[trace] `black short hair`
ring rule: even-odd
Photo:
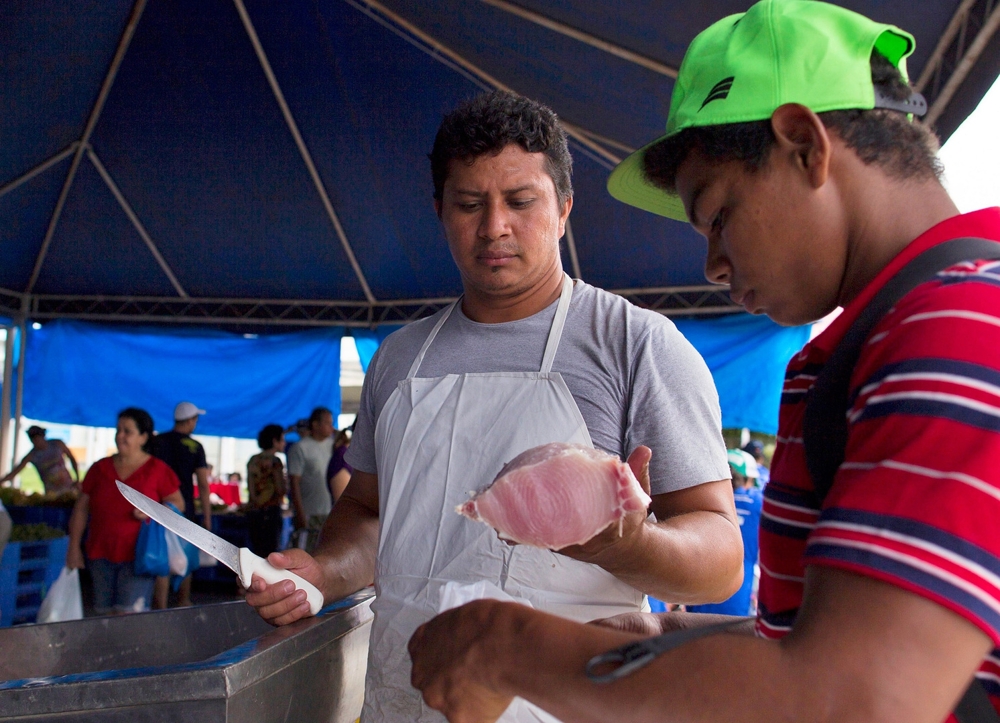
[[[119,412],[117,419],[120,420],[124,418],[132,420],[135,424],[139,433],[148,435],[147,442],[142,446],[142,450],[152,455],[155,434],[153,418],[146,410],[135,407],[130,407]]]
[[[263,450],[270,449],[281,438],[284,433],[284,429],[279,424],[269,424],[260,431],[257,437],[258,446]]]
[[[324,414],[329,414],[332,419],[333,413],[329,408],[320,406],[313,409],[308,420],[310,427],[315,423],[320,422]]]
[[[519,95],[499,90],[476,95],[445,116],[437,132],[430,158],[435,200],[441,200],[450,161],[458,159],[471,165],[477,157],[487,154],[498,154],[509,145],[515,143],[528,153],[544,153],[546,157],[546,169],[553,180],[560,205],[573,195],[572,182],[572,160],[568,148],[566,134],[556,114],[547,106]]]
[[[941,180],[943,168],[937,156],[939,145],[937,137],[923,124],[911,121],[908,116],[898,111],[882,109],[867,110],[851,109],[822,112],[818,114],[825,127],[833,131],[867,164],[881,166],[889,175],[900,179]],[[741,161],[750,172],[759,171],[767,163],[771,149],[776,141],[770,119],[758,121],[689,128],[649,148],[643,157],[643,170],[650,183],[675,193],[677,171],[693,150],[712,163]],[[885,95],[895,100],[907,100],[913,90],[896,67],[881,53],[873,51],[871,57],[872,81]]]

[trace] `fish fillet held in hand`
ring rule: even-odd
[[[506,465],[491,485],[457,507],[457,512],[473,520],[480,521],[496,529],[502,539],[554,550],[587,542],[614,522],[621,522],[627,513],[646,510],[651,501],[627,465],[617,457],[594,449],[571,444],[551,443],[525,451]]]

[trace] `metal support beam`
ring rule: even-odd
[[[456,299],[449,297],[381,301],[371,304],[364,301],[299,300],[293,299],[230,299],[216,298],[134,297],[35,295],[30,298],[29,318],[36,320],[67,318],[96,321],[152,322],[173,324],[260,327],[299,327],[342,326],[356,328],[373,328],[381,325],[407,323],[431,315]],[[703,285],[688,287],[664,287],[621,289],[613,292],[626,298],[636,305],[670,316],[685,316],[737,312],[742,309],[729,300],[726,286]]]
[[[11,415],[11,390],[13,371],[13,362],[14,326],[6,327],[6,334],[2,389],[0,396],[0,433],[0,475],[6,475],[11,469],[8,451]]]
[[[25,295],[18,292],[2,288],[0,288],[0,313],[15,318],[21,313],[25,303]]]
[[[552,31],[571,38],[620,58],[638,65],[670,78],[675,79],[679,73],[677,69],[649,57],[597,37],[573,27],[505,0],[480,0],[486,4],[522,18]]]
[[[323,205],[339,239],[344,251],[368,302],[372,304],[376,301],[330,199],[329,195],[291,112],[247,11],[242,0],[233,0],[245,29],[288,127],[298,148]]]
[[[915,87],[927,97],[929,108],[922,122],[932,127],[943,113],[1000,27],[1000,3],[996,0],[963,0],[941,38]]]
[[[71,164],[44,237],[30,278],[25,291],[30,294],[37,281],[69,192],[72,186],[86,147],[100,117],[102,110],[133,36],[145,6],[147,0],[136,1],[96,100],[92,108],[82,135],[75,150]]]
[[[438,41],[430,35],[375,0],[343,0],[353,7],[369,15],[376,13],[386,18],[425,45],[422,49],[437,60],[446,59],[488,86],[509,92],[517,92],[499,80]],[[590,138],[591,133],[561,118],[562,125],[569,136],[610,164],[616,165],[623,160]]]
[[[182,286],[166,261],[161,254],[157,246],[148,233],[131,206],[92,148],[88,147],[86,152],[89,159],[129,219],[136,231],[147,246],[156,261],[178,294],[183,298],[188,298],[188,294]]]
[[[935,49],[929,57],[914,87],[919,92],[923,92],[931,78],[938,71],[945,53],[968,18],[968,13],[977,0],[961,0],[957,9],[945,30],[940,37]]]
[[[571,222],[567,217],[565,228],[565,237],[574,278],[582,279],[581,270]]]
[[[79,145],[79,141],[75,141],[62,150],[34,167],[18,177],[1,186],[0,187],[0,197],[12,191],[23,184],[57,164],[75,152]]]
[[[19,450],[21,423],[23,412],[24,378],[27,338],[27,321],[22,317],[18,328],[19,334],[19,351],[17,367],[17,376],[16,397],[14,415],[14,425],[11,461],[12,469],[18,462],[20,457]]]

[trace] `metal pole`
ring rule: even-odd
[[[13,372],[13,357],[14,325],[6,328],[5,355],[4,361],[2,395],[0,394],[0,441],[0,475],[5,475],[11,468],[9,464],[8,449],[10,426],[11,389]]]
[[[19,460],[19,446],[23,405],[24,377],[27,337],[26,333],[27,327],[26,319],[22,318],[19,329],[20,341],[17,372],[17,383],[14,419],[14,431],[12,461],[12,468]]]

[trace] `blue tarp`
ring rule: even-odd
[[[67,320],[54,322],[28,333],[24,415],[37,420],[110,427],[121,409],[132,404],[149,410],[161,431],[169,427],[174,404],[187,399],[210,411],[199,423],[199,433],[253,438],[265,423],[287,424],[307,415],[314,406],[323,405],[340,412],[340,344],[343,328],[247,337],[220,331],[195,329],[117,328]],[[707,320],[678,320],[676,325],[705,358],[719,390],[724,426],[775,434],[779,401],[786,362],[809,338],[809,327],[782,328],[765,318],[742,314]],[[365,371],[380,342],[399,326],[367,330],[351,330]]]
[[[192,401],[209,412],[199,422],[198,433],[252,438],[267,423],[289,424],[307,415],[314,406],[327,406],[337,415],[340,408],[340,341],[345,331],[340,327],[251,337],[213,330],[145,328],[116,328],[75,321],[57,321],[29,331],[26,363],[24,415],[33,419],[96,426],[113,426],[120,409],[134,405],[151,412],[159,432],[171,428],[173,407],[181,400]]]
[[[371,360],[381,343],[387,336],[402,327],[399,325],[388,325],[379,327],[375,330],[371,330],[353,329],[350,335],[354,338],[363,371],[367,372]]]
[[[809,340],[810,326],[781,327],[765,317],[739,314],[708,320],[676,320],[677,327],[704,357],[713,375],[720,396],[723,428],[748,428],[757,432],[776,434],[779,404],[787,362]]]
[[[427,157],[441,116],[487,84],[408,29],[411,25],[501,82],[548,104],[567,121],[611,140],[604,153],[619,157],[662,133],[673,86],[671,78],[482,2],[463,0],[382,0],[406,25],[362,0],[246,0],[246,9],[318,173],[375,297],[384,300],[454,296],[462,289],[434,213]],[[88,142],[184,289],[193,297],[359,300],[364,297],[233,4],[225,0],[149,0]],[[39,0],[0,3],[1,188],[80,139],[132,8],[132,0]],[[604,189],[612,161],[574,139],[574,237],[584,280],[615,289],[701,284],[705,243],[689,227],[615,202]],[[176,291],[88,157],[79,166],[32,291],[51,294],[175,296]],[[696,32],[725,15],[747,8],[751,0],[716,0],[704,3],[589,0],[518,0],[525,8],[675,67]],[[26,292],[72,161],[67,157],[0,198],[0,287]],[[918,45],[907,65],[918,78],[960,1],[843,0],[843,4],[914,32]],[[1000,41],[997,34],[937,126],[947,137],[996,78]]]

